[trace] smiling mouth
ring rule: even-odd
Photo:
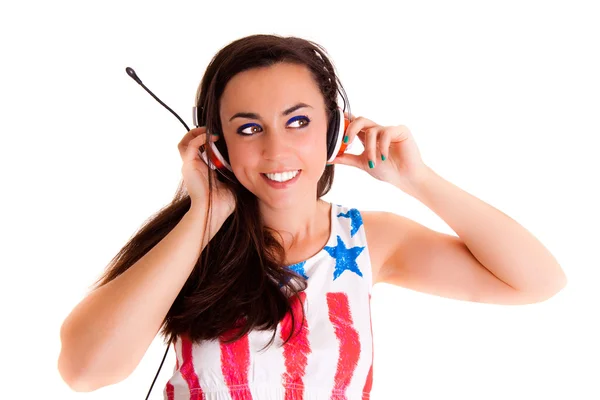
[[[280,173],[261,173],[261,176],[262,175],[271,181],[275,182],[284,183],[289,181],[293,179],[299,174],[300,174],[301,170],[297,170],[293,171],[288,171]]]

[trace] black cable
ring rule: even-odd
[[[131,77],[140,85],[154,98],[162,105],[166,108],[177,117],[180,122],[184,125],[187,131],[189,131],[190,130],[183,120],[170,108],[164,103],[156,96],[145,86],[132,68],[128,67],[126,69],[127,74]]]
[[[126,67],[126,73],[133,79],[141,86],[155,99],[162,105],[167,109],[183,124],[187,131],[190,131],[189,127],[186,124],[177,114],[148,89],[142,82],[140,78],[139,78],[134,70],[130,67]],[[216,170],[221,176],[235,184],[238,183],[230,177],[223,171],[218,168]],[[208,152],[209,150],[207,147],[206,151]]]
[[[145,400],[148,400],[149,397],[154,384],[158,376],[164,362],[166,358],[168,351],[170,347],[171,341],[170,341],[168,345],[158,370],[151,385]]]

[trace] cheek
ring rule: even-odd
[[[229,158],[229,162],[232,168],[233,172],[241,183],[244,181],[243,170],[248,167],[249,163],[251,163],[251,158],[253,153],[248,151],[240,143],[230,142],[229,141],[227,145],[228,154]]]
[[[326,136],[322,132],[318,132],[313,135],[309,135],[295,143],[297,149],[308,158],[315,162],[322,159],[324,163],[327,157],[327,153]]]
[[[229,137],[226,142],[228,155],[229,155],[229,161],[232,166],[239,163],[245,163],[244,159],[247,152],[243,150],[248,147],[241,143],[239,139],[234,137]]]

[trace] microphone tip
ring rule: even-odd
[[[139,83],[141,83],[141,81],[135,72],[131,67],[126,67],[126,72],[128,75]]]

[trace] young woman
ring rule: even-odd
[[[440,177],[423,162],[414,139],[407,126],[381,126],[370,120],[339,111],[338,92],[348,101],[324,49],[312,42],[292,37],[254,35],[230,43],[213,58],[197,91],[197,128],[191,129],[180,142],[183,181],[172,203],[151,218],[115,257],[93,291],[68,316],[61,329],[60,373],[73,390],[90,391],[123,380],[135,369],[158,332],[176,349],[176,369],[163,391],[166,399],[367,399],[371,390],[373,353],[370,308],[371,287],[377,282],[385,282],[440,296],[469,301],[502,304],[525,304],[546,300],[566,285],[566,277],[552,255],[527,231],[511,218]],[[435,232],[405,217],[386,212],[367,212],[321,200],[331,187],[336,163],[353,166],[417,198],[439,215],[459,236]],[[343,148],[358,138],[366,149],[361,155],[344,154]]]

